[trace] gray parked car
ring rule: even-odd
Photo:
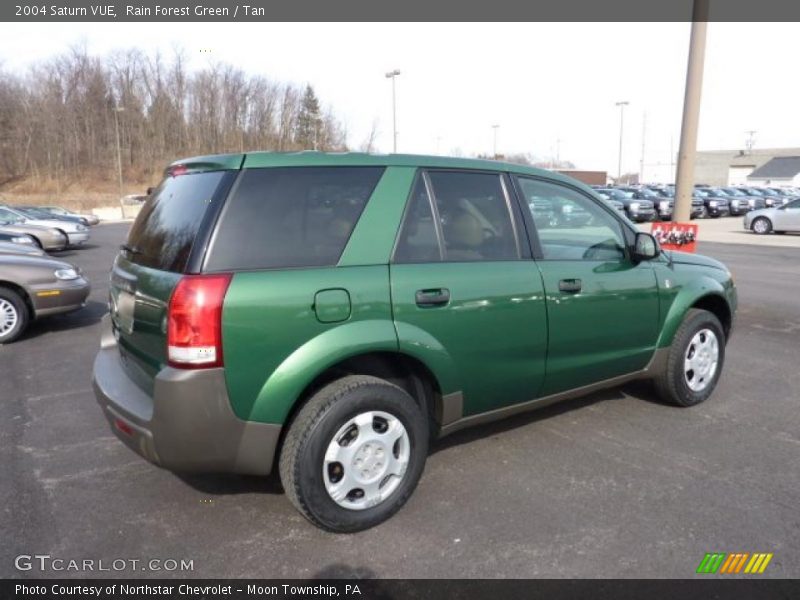
[[[88,213],[77,213],[58,206],[40,206],[39,209],[56,216],[75,216],[83,218],[88,225],[95,225],[99,224],[100,220],[96,215]]]
[[[66,234],[68,239],[68,245],[75,246],[85,243],[90,238],[89,227],[80,223],[54,219],[38,218],[33,218],[29,215],[13,207],[5,205],[0,207],[0,221],[9,221],[22,222],[36,225],[40,225],[57,229]]]
[[[45,256],[45,252],[36,245],[34,244],[28,244],[18,243],[0,240],[0,255],[7,254],[16,254],[32,256]]]
[[[32,320],[42,317],[77,310],[84,306],[90,290],[90,284],[82,275],[79,269],[65,262],[43,257],[9,254],[0,256],[0,345],[14,341],[21,335]]]
[[[37,246],[47,251],[60,251],[67,247],[68,243],[68,239],[66,234],[58,229],[39,225],[34,225],[15,216],[4,216],[0,213],[0,236],[11,238],[3,240],[19,243],[25,243],[21,241],[25,236],[29,236]]]
[[[788,231],[800,232],[800,199],[796,199],[780,206],[752,211],[746,214],[744,218],[744,228],[752,231],[758,234],[767,234],[771,232],[782,234]]]

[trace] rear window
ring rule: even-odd
[[[204,268],[209,271],[331,266],[337,263],[354,228],[384,169],[380,167],[289,167],[245,170],[241,175],[223,211]]]
[[[215,171],[203,173],[168,177],[162,181],[143,206],[131,229],[126,246],[127,255],[131,261],[144,266],[166,271],[183,272],[207,207],[210,203],[226,171]]]

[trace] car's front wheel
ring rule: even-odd
[[[711,312],[699,309],[689,309],[673,340],[664,370],[655,377],[654,381],[657,392],[664,401],[683,407],[693,406],[706,400],[714,390],[721,373],[725,355],[725,334],[719,319]]]
[[[752,222],[751,229],[757,234],[761,234],[761,235],[770,233],[772,230],[772,223],[768,218],[764,217],[758,217]]]
[[[429,431],[425,413],[410,395],[397,386],[375,377],[358,375],[344,377],[324,387],[311,397],[294,419],[285,438],[280,457],[280,476],[288,498],[296,508],[314,524],[334,532],[354,532],[374,526],[387,519],[401,508],[413,492],[422,473],[427,456]]]
[[[12,342],[18,338],[24,331],[29,320],[27,307],[24,301],[17,292],[9,288],[0,286],[0,345]]]

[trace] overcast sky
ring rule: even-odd
[[[216,59],[277,80],[312,84],[326,105],[330,105],[346,123],[350,145],[358,148],[377,119],[380,151],[392,151],[391,84],[384,72],[397,68],[398,151],[414,153],[491,153],[493,143],[492,124],[498,124],[498,152],[529,153],[544,159],[556,154],[585,169],[602,169],[616,174],[620,115],[615,101],[630,101],[625,111],[623,171],[637,171],[641,160],[643,120],[646,114],[645,165],[669,164],[671,147],[677,153],[690,23],[632,24],[400,24],[293,24],[251,23],[180,24],[142,23],[83,24],[4,24],[0,45],[0,60],[6,69],[15,70],[65,51],[81,40],[97,55],[132,46],[169,55],[175,45],[185,49],[192,68],[201,68]],[[699,141],[700,149],[743,148],[747,130],[757,130],[756,147],[800,146],[798,55],[800,24],[710,23],[709,28]]]

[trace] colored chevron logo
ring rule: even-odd
[[[759,574],[764,573],[769,563],[773,557],[773,553],[706,553],[696,571],[699,574]]]

